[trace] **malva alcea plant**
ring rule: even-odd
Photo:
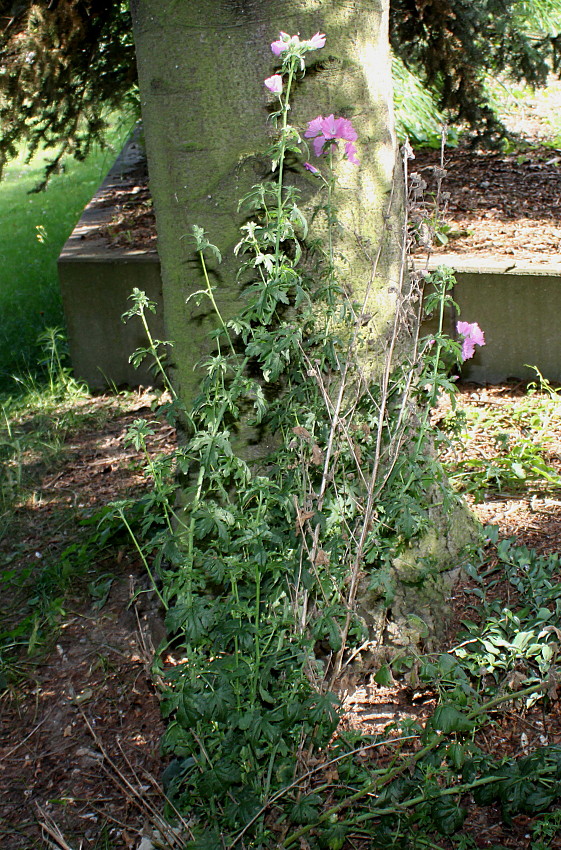
[[[432,363],[423,371],[414,346],[408,359],[393,367],[391,341],[384,380],[375,386],[366,379],[356,351],[363,327],[364,304],[357,304],[337,276],[331,233],[336,226],[334,157],[341,155],[358,168],[357,133],[350,120],[332,115],[311,119],[303,135],[288,122],[292,85],[304,76],[306,55],[323,48],[326,36],[318,32],[309,41],[284,33],[270,46],[281,67],[263,83],[279,104],[272,117],[278,133],[269,150],[272,178],[254,186],[239,204],[247,216],[235,252],[240,258],[240,279],[244,281],[244,305],[228,322],[220,315],[206,268],[206,256],[221,257],[201,227],[193,225],[194,246],[204,270],[206,287],[191,297],[207,298],[217,314],[214,351],[204,362],[200,391],[186,417],[189,432],[176,460],[183,482],[183,509],[169,522],[169,494],[161,520],[146,522],[148,528],[160,528],[151,539],[175,663],[171,668],[158,662],[164,686],[163,707],[169,722],[163,747],[173,758],[164,776],[167,793],[175,806],[194,815],[193,829],[204,847],[229,845],[226,836],[253,828],[265,842],[268,807],[282,795],[293,801],[291,820],[313,819],[317,801],[300,805],[300,782],[312,757],[328,743],[338,723],[337,701],[329,689],[342,667],[370,637],[355,604],[360,583],[381,597],[393,593],[389,568],[395,555],[428,526],[425,480],[440,473],[424,452],[405,448],[418,428],[410,398],[414,388],[439,379]],[[311,244],[298,188],[287,183],[287,173],[309,170],[328,196],[318,213],[325,218],[326,245]],[[417,316],[419,291],[405,287],[399,298],[394,333]],[[243,444],[249,434],[263,439],[253,458]],[[308,163],[310,140],[319,167]],[[154,508],[158,493],[149,495]]]

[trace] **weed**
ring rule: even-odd
[[[86,397],[86,388],[71,377],[70,371],[64,364],[64,339],[60,329],[47,329],[40,337],[39,342],[44,353],[40,372],[18,378],[19,394],[0,401],[1,418],[0,425],[0,453],[4,462],[0,470],[0,506],[3,511],[4,523],[9,518],[11,509],[23,492],[26,466],[30,464],[30,457],[37,464],[52,461],[60,451],[65,435],[76,425],[77,417],[74,408],[75,402]]]
[[[514,407],[500,402],[494,410],[486,406],[482,412],[470,406],[462,411],[462,431],[457,447],[459,459],[448,462],[447,471],[450,479],[460,492],[469,493],[478,501],[482,501],[488,493],[515,493],[530,487],[537,489],[547,486],[552,491],[561,488],[561,476],[548,460],[548,451],[555,425],[559,424],[561,415],[561,398],[556,390],[539,375],[538,381],[529,385],[527,396]],[[484,433],[487,442],[480,448],[476,437]],[[458,419],[452,425],[457,434]]]

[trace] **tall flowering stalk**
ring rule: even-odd
[[[288,121],[293,82],[305,72],[305,54],[322,49],[327,39],[320,31],[307,41],[283,32],[270,46],[281,67],[263,83],[279,105],[273,117],[280,132],[270,148],[273,178],[253,187],[239,205],[248,213],[236,250],[245,282],[243,307],[228,321],[220,314],[204,256],[222,257],[201,227],[193,226],[194,246],[204,269],[205,287],[190,298],[207,298],[218,317],[214,350],[202,365],[206,373],[188,418],[191,430],[176,459],[186,484],[184,505],[173,515],[172,536],[155,535],[167,627],[180,662],[166,674],[162,708],[170,720],[162,750],[176,758],[169,765],[167,795],[177,810],[188,809],[197,848],[236,846],[250,830],[259,836],[251,846],[264,846],[267,804],[293,789],[299,805],[301,792],[294,779],[305,766],[303,755],[327,746],[338,723],[337,700],[328,690],[344,659],[359,652],[368,632],[354,605],[359,580],[369,570],[369,590],[391,599],[391,561],[423,528],[424,481],[430,473],[420,451],[404,451],[411,379],[390,376],[392,348],[387,359],[387,380],[379,387],[365,381],[356,352],[365,312],[337,282],[332,236],[337,224],[332,202],[336,183],[334,163],[339,156],[358,167],[356,130],[348,118],[322,114],[310,120],[302,136]],[[284,180],[287,153],[302,161],[309,141],[318,166],[303,163],[328,192],[319,210],[326,216],[328,244],[313,280],[299,265],[308,224],[298,205],[299,191]],[[261,459],[238,449],[251,428],[273,436]],[[428,377],[437,392],[441,346],[438,342]],[[464,345],[478,344],[473,326],[464,329]],[[410,518],[410,505],[420,509]],[[459,343],[450,342],[458,357]]]
[[[325,44],[326,38],[324,34],[318,32],[310,40],[301,40],[297,35],[291,36],[281,31],[279,39],[271,44],[271,49],[274,55],[281,58],[282,63],[280,72],[266,79],[264,85],[279,98],[279,112],[274,116],[280,119],[280,133],[273,160],[273,170],[277,170],[277,222],[281,219],[283,208],[283,186],[285,157],[288,147],[299,143],[300,139],[299,135],[295,129],[289,125],[288,118],[292,85],[296,74],[305,71],[305,57],[307,53],[323,48]],[[278,264],[281,236],[281,228],[277,228],[275,248],[275,256]]]

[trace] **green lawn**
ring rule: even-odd
[[[36,155],[28,165],[25,161],[25,151],[7,167],[0,188],[0,391],[9,391],[13,383],[12,375],[33,370],[40,355],[36,345],[37,338],[45,328],[64,325],[57,273],[56,261],[62,247],[80,216],[82,210],[100,184],[132,126],[133,119],[123,120],[116,124],[111,137],[113,149],[95,150],[84,163],[68,158],[64,173],[54,176],[45,192],[28,194],[40,181],[45,163],[51,155],[48,151]]]

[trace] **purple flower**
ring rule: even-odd
[[[313,174],[317,174],[320,173],[318,169],[308,162],[304,162],[304,167]]]
[[[283,80],[281,75],[276,74],[268,78],[264,81],[264,85],[272,92],[275,94],[280,94],[283,89]]]
[[[308,123],[308,127],[304,134],[304,138],[311,138],[315,155],[318,156],[325,152],[325,144],[334,142],[339,139],[347,141],[345,151],[345,155],[350,162],[354,164],[360,164],[356,156],[356,149],[353,143],[357,138],[357,133],[350,120],[341,117],[337,118],[332,114],[324,118],[323,116],[319,116]]]
[[[462,321],[458,321],[456,327],[458,334],[463,337],[462,350],[462,360],[464,361],[473,357],[475,350],[475,345],[481,346],[485,345],[485,341],[484,334],[479,327],[477,323],[470,323]]]

